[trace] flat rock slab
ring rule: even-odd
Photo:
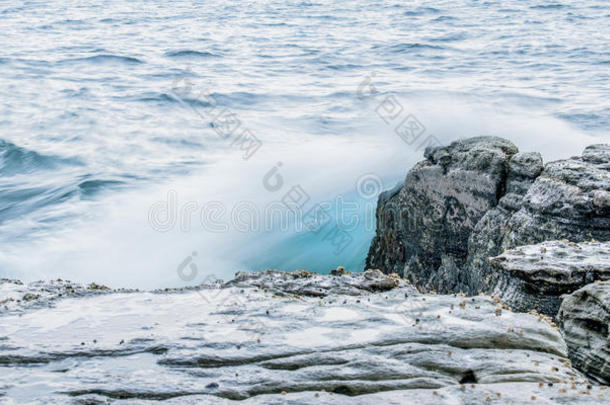
[[[187,396],[162,402],[169,405],[183,404],[188,405],[298,405],[305,404],[326,405],[347,404],[370,405],[407,405],[411,404],[426,405],[453,404],[481,405],[496,404],[567,404],[583,404],[596,405],[608,403],[610,399],[610,390],[594,387],[590,390],[574,388],[565,384],[540,386],[534,383],[505,383],[501,384],[478,384],[474,386],[454,386],[437,389],[418,389],[383,392],[353,397],[338,394],[322,392],[309,392],[263,395],[242,401],[224,400],[220,401],[217,397],[206,395]],[[121,405],[133,405],[156,404],[156,401],[126,400],[118,400]],[[104,401],[103,397],[92,397],[88,400],[95,400]]]
[[[501,304],[487,297],[422,295],[405,285],[375,294],[363,290],[359,295],[331,294],[321,297],[288,294],[281,289],[252,287],[242,279],[239,285],[168,292],[114,292],[56,299],[43,305],[4,312],[0,317],[0,403],[104,403],[116,401],[135,404],[159,402],[204,404],[233,403],[257,404],[312,403],[440,403],[444,402],[485,403],[488,396],[499,404],[503,398],[512,403],[530,402],[532,395],[549,403],[610,403],[608,396],[598,387],[587,388],[586,379],[569,364],[566,345],[559,332],[543,319],[502,309]],[[339,276],[316,276],[336,284],[351,278]],[[271,272],[268,277],[285,277]]]
[[[570,349],[570,357],[575,364],[592,379],[605,384],[610,384],[610,340],[609,336],[610,318],[610,282],[597,282],[589,285],[573,293],[563,301],[559,314],[559,321],[563,331],[565,339]]]
[[[582,287],[597,280],[610,280],[610,242],[590,242],[576,243],[565,241],[550,241],[538,244],[523,246],[509,250],[498,256],[490,259],[491,267],[500,273],[499,280],[495,293],[501,295],[503,300],[514,309],[525,312],[531,309],[535,309],[542,313],[555,317],[559,309],[564,294],[569,294]]]

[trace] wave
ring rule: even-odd
[[[180,50],[178,51],[169,51],[164,54],[165,57],[176,58],[215,58],[221,56],[206,51],[184,50]]]
[[[110,54],[103,54],[101,55],[96,55],[87,57],[79,58],[65,59],[60,61],[60,63],[78,63],[82,62],[91,63],[109,63],[136,64],[141,64],[146,63],[141,60],[137,58],[133,57],[125,56]]]
[[[544,4],[532,6],[530,6],[530,9],[540,9],[544,10],[549,9],[561,9],[566,7],[565,5],[556,3],[554,4]]]
[[[208,108],[213,105],[201,99],[197,98],[197,94],[192,94],[187,96],[175,94],[171,93],[147,93],[137,96],[130,96],[119,98],[122,100],[157,104],[162,106],[167,105],[187,105],[196,108]]]
[[[440,12],[440,10],[435,8],[429,7],[420,7],[415,10],[405,12],[404,15],[407,16],[418,16],[423,15],[428,13],[432,13],[435,14]]]
[[[402,44],[397,44],[390,47],[389,51],[393,53],[400,53],[412,50],[443,50],[447,48],[437,45],[432,45],[421,43],[400,43]]]
[[[76,159],[68,159],[50,155],[45,155],[17,146],[14,144],[0,139],[0,177],[10,176],[29,173],[42,169],[47,170],[55,169],[63,165],[77,165],[81,166],[84,164]]]
[[[434,42],[443,42],[460,41],[465,39],[469,36],[467,32],[455,32],[457,33],[452,33],[443,35],[439,37],[434,37],[429,39],[429,41]]]
[[[458,18],[453,16],[452,16],[442,15],[444,16],[440,16],[432,20],[432,22],[436,22],[453,21],[458,20]]]
[[[20,221],[25,222],[28,227],[40,228],[52,223],[67,222],[76,218],[73,212],[77,207],[78,202],[95,200],[103,192],[111,191],[127,185],[127,179],[131,176],[122,176],[117,179],[99,179],[90,174],[76,175],[71,171],[58,172],[53,178],[45,178],[39,175],[23,178],[16,182],[12,176],[6,180],[0,177],[0,225],[4,225],[2,236],[8,240],[13,238],[32,237],[28,232],[18,230]],[[13,225],[6,228],[6,222]]]
[[[106,190],[110,188],[115,188],[119,186],[123,186],[127,183],[117,180],[91,179],[93,180],[85,180],[78,184],[78,188],[80,192],[82,197],[90,197],[95,195],[102,191]]]

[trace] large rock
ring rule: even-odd
[[[455,292],[460,290],[469,291],[470,282],[461,270],[466,263],[468,252],[468,240],[476,225],[487,212],[498,204],[499,199],[506,193],[506,182],[510,159],[519,151],[508,140],[492,137],[482,137],[455,142],[447,147],[426,150],[427,160],[419,163],[409,172],[402,188],[380,195],[377,211],[377,231],[367,258],[367,268],[378,268],[387,273],[397,273],[408,279],[423,291]]]
[[[370,282],[386,280],[377,273],[323,276],[270,272],[243,277],[221,286],[217,284],[193,289],[152,292],[113,292],[59,297],[39,307],[16,306],[0,315],[0,362],[5,372],[0,374],[0,401],[8,403],[88,404],[117,403],[142,404],[163,401],[174,404],[351,404],[452,403],[485,404],[491,402],[524,403],[536,398],[543,403],[610,403],[608,392],[588,385],[586,379],[569,364],[566,345],[557,329],[544,318],[508,311],[495,298],[423,295],[399,280],[391,290]]]
[[[516,247],[552,240],[568,239],[573,242],[593,240],[610,241],[610,145],[593,145],[585,149],[582,156],[550,163],[543,168],[541,155],[534,153],[518,153],[516,147],[507,141],[496,138],[483,137],[456,142],[446,147],[427,150],[426,155],[427,160],[418,164],[409,172],[403,186],[380,196],[377,212],[377,231],[367,258],[367,267],[378,268],[387,273],[395,272],[402,275],[423,291],[466,292],[473,294],[493,291],[499,283],[500,272],[490,266],[489,258]]]
[[[562,295],[571,293],[580,288],[597,280],[610,280],[610,243],[591,242],[577,243],[562,241],[552,241],[539,244],[523,246],[507,251],[491,260],[492,269],[499,274],[499,281],[495,288],[494,294],[502,297],[505,302],[515,310],[524,312],[535,310],[552,317],[556,316],[562,301]]]
[[[476,226],[469,241],[469,255],[466,270],[471,281],[471,292],[488,291],[493,290],[498,282],[498,274],[490,267],[488,257],[500,255],[503,251],[520,246],[539,243],[545,241],[566,239],[572,242],[582,242],[591,240],[610,241],[610,145],[594,145],[586,148],[581,157],[548,163],[542,172],[529,187],[525,193],[513,195],[507,194],[496,208],[489,211]],[[510,199],[510,203],[505,203],[505,199]]]
[[[570,350],[570,357],[573,363],[588,376],[592,379],[604,384],[610,384],[610,337],[609,333],[610,319],[610,281],[590,284],[567,297],[563,302],[559,314],[559,321],[563,330],[564,336]]]

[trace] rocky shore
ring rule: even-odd
[[[607,303],[603,288],[610,276],[610,145],[591,145],[580,156],[544,164],[539,153],[522,153],[508,140],[492,137],[480,137],[453,142],[450,146],[427,149],[425,159],[408,172],[404,184],[380,195],[377,211],[377,231],[367,258],[367,268],[379,268],[386,273],[397,273],[408,280],[422,292],[489,294],[498,296],[516,311],[538,313],[557,319],[558,313],[570,352],[575,364],[595,381],[607,383],[610,366]]]
[[[610,390],[592,383],[572,366],[561,332],[549,317],[513,312],[496,297],[422,294],[399,277],[372,270],[351,274],[340,268],[331,275],[317,275],[303,271],[242,274],[227,283],[190,289],[152,292],[114,291],[105,288],[37,283],[31,287],[4,280],[1,291],[13,291],[15,299],[3,309],[0,351],[0,399],[9,403],[96,404],[115,403],[136,404],[163,403],[178,404],[344,404],[467,403],[568,403],[591,404],[610,403]],[[39,297],[26,299],[27,294],[35,294]]]
[[[365,272],[351,273],[340,267],[323,276],[305,271],[238,273],[233,280],[188,288],[157,291],[113,290],[95,283],[83,286],[62,280],[24,284],[15,280],[0,280],[0,402],[10,404],[35,403],[58,404],[349,404],[479,404],[498,403],[595,404],[610,403],[610,336],[610,145],[591,145],[580,156],[545,164],[538,153],[521,153],[511,142],[491,136],[458,141],[446,147],[427,149],[424,160],[410,170],[403,185],[380,195],[377,210],[377,231],[370,248]]]

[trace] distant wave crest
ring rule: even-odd
[[[67,159],[54,156],[45,155],[17,146],[14,144],[0,139],[0,177],[32,172],[41,169],[45,170],[54,169],[62,165],[82,165],[82,163],[73,159]]]
[[[172,58],[209,58],[218,57],[220,56],[206,51],[184,50],[179,50],[177,51],[172,51],[166,52],[164,56]]]
[[[96,55],[87,57],[79,58],[67,59],[60,62],[65,63],[78,63],[82,62],[91,63],[111,63],[134,64],[140,64],[145,63],[139,59],[134,57],[117,55],[111,54],[103,54],[101,55]]]

